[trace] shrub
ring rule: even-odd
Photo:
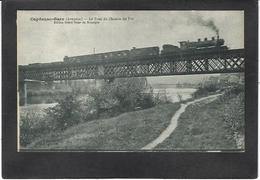
[[[139,98],[137,103],[138,105],[139,106],[144,109],[153,107],[155,105],[155,101],[154,100],[153,95],[150,94],[152,93],[145,93],[147,94],[143,94],[140,99]]]
[[[197,91],[196,91],[192,94],[193,98],[196,98],[206,96],[213,93],[218,92],[216,91],[220,90],[219,84],[217,83],[209,82],[204,84],[200,84],[200,86],[199,86]]]
[[[228,129],[232,131],[231,137],[235,139],[237,143],[242,140],[238,140],[238,136],[243,138],[244,137],[245,119],[245,115],[244,117],[245,112],[244,107],[244,92],[237,95],[235,97],[233,96],[226,96],[221,100],[227,101],[229,102],[229,106],[228,104],[224,109],[223,115],[223,119],[227,128]],[[239,145],[242,147],[243,149],[243,145]]]
[[[46,110],[47,115],[52,119],[54,123],[54,127],[58,129],[66,129],[66,128],[78,123],[81,121],[82,121],[80,114],[80,106],[78,101],[77,100],[77,93],[78,92],[74,91],[70,93],[63,99],[59,100],[58,105],[55,106],[47,109]]]
[[[202,87],[199,87],[197,91],[195,91],[192,95],[193,98],[198,98],[199,97],[208,95],[209,92],[207,91],[208,90]]]
[[[144,78],[131,78],[127,79],[116,79],[114,82],[110,83],[103,84],[99,89],[95,88],[88,91],[88,95],[83,96],[79,96],[79,91],[75,90],[69,93],[63,98],[58,100],[58,104],[53,107],[45,109],[46,116],[52,123],[53,129],[58,130],[63,130],[78,123],[91,120],[100,118],[100,115],[105,118],[117,115],[123,112],[132,111],[138,108],[144,109],[145,108],[150,108],[156,104],[151,88],[149,93],[147,90],[146,83]],[[30,129],[28,124],[24,123],[24,129]]]
[[[112,82],[104,84],[98,89],[94,89],[88,93],[93,98],[95,102],[95,106],[97,110],[98,114],[108,111],[112,113],[118,114],[118,112],[123,112],[132,111],[139,107],[143,108],[147,108],[151,107],[155,105],[153,95],[151,90],[147,93],[147,89],[146,82],[144,78],[123,78],[119,79],[116,79]]]
[[[114,82],[110,84],[112,96],[116,98],[119,103],[121,111],[129,111],[134,110],[135,107],[139,106],[139,104],[143,95],[143,93],[145,90],[145,83],[143,78],[130,78],[126,79],[116,79]]]
[[[34,111],[30,111],[23,114],[21,112],[19,124],[20,126],[20,144],[21,146],[25,146],[29,144],[39,137],[52,131],[53,129],[52,122],[47,118],[46,114],[42,114],[38,112]]]

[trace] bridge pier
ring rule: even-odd
[[[24,83],[23,89],[24,93],[24,104],[26,107],[27,103],[27,84],[25,81]]]
[[[53,81],[51,81],[47,83],[46,82],[38,80],[26,79],[22,79],[24,80],[20,80],[19,83],[18,91],[19,95],[19,105],[24,105],[25,107],[28,103],[28,88],[29,88],[35,91],[39,90],[39,87],[35,87],[35,83],[39,84],[40,82],[40,84],[44,83],[45,85],[47,84],[47,87],[52,89],[54,87],[53,85]]]
[[[95,88],[99,89],[103,86],[101,85],[104,85],[105,81],[104,79],[95,79]]]
[[[28,96],[27,95],[27,87],[28,89],[27,84],[25,81],[21,81],[20,80],[18,89],[19,97],[19,105],[24,105],[26,106],[28,101],[27,100]]]

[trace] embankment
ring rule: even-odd
[[[243,94],[238,94],[240,95],[224,96],[220,97],[216,100],[208,103],[203,101],[187,107],[185,112],[181,115],[178,121],[178,126],[169,137],[155,148],[157,150],[185,150],[189,151],[206,150],[212,151],[221,150],[238,150],[240,151],[244,149],[244,107]]]

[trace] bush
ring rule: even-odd
[[[52,122],[47,117],[45,114],[42,114],[35,111],[30,111],[23,114],[21,114],[19,123],[20,127],[20,144],[21,146],[25,146],[29,144],[39,137],[52,131],[54,127],[52,126]]]
[[[144,93],[146,89],[145,83],[145,79],[143,78],[130,78],[126,79],[117,79],[112,83],[110,84],[112,96],[116,98],[116,99],[119,103],[121,111],[129,111],[134,110],[134,109],[142,104],[143,96],[145,96]]]
[[[193,98],[197,98],[209,95],[210,94],[214,93],[219,90],[220,90],[219,84],[215,83],[205,83],[203,86],[202,84],[197,88],[199,89],[192,94]]]
[[[198,98],[199,97],[208,95],[210,93],[207,91],[208,90],[202,87],[199,87],[197,91],[195,91],[192,95],[193,98]]]
[[[132,111],[138,108],[142,108],[142,109],[151,107],[155,105],[152,91],[147,92],[147,88],[146,83],[144,78],[124,78],[120,79],[115,79],[112,83],[107,83],[100,87],[100,89],[94,89],[88,93],[93,98],[95,102],[95,106],[97,110],[98,114],[102,113],[105,111],[109,111],[112,113],[118,114],[118,112],[123,112]],[[117,112],[113,111],[116,110]]]
[[[227,101],[230,103],[224,109],[223,115],[223,119],[228,130],[229,130],[232,132],[230,138],[231,138],[235,139],[239,148],[244,148],[244,143],[243,145],[244,140],[245,120],[244,97],[244,92],[243,92],[238,95],[234,96],[235,95],[229,96],[231,95],[225,95],[222,101]]]
[[[144,78],[130,78],[128,79],[117,79],[110,83],[103,84],[99,89],[95,88],[88,91],[88,95],[83,96],[79,97],[79,91],[75,90],[69,93],[62,99],[58,100],[58,104],[56,106],[46,109],[45,111],[47,115],[46,115],[52,122],[53,129],[58,130],[63,130],[78,123],[91,120],[101,118],[99,117],[106,118],[111,117],[119,114],[123,112],[132,111],[141,108],[141,109],[150,108],[156,104],[151,88],[149,93],[147,90],[146,83]]]
[[[62,130],[75,124],[77,124],[82,121],[80,114],[80,105],[77,99],[77,92],[74,91],[70,93],[63,99],[59,100],[58,105],[55,106],[51,108],[46,109],[46,112],[48,116],[52,119],[54,123],[54,127]]]
[[[139,106],[144,109],[153,107],[155,104],[155,102],[153,96],[152,97],[151,93],[147,93],[149,94],[143,94],[141,98],[137,100],[138,106]]]

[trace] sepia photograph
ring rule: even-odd
[[[63,11],[59,10],[17,10],[17,17],[17,152],[73,151],[118,152],[122,151],[155,152],[245,152],[245,79],[244,20],[244,11],[240,10],[206,10],[140,10],[136,11],[122,10]]]

